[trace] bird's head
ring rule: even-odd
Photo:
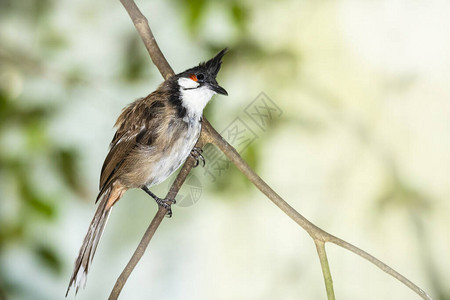
[[[227,51],[226,48],[221,51],[213,58],[181,73],[176,76],[176,78],[179,88],[182,104],[188,111],[194,114],[201,114],[204,108],[214,94],[228,95],[227,91],[217,83],[216,78],[221,66],[221,60]]]

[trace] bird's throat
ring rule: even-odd
[[[215,92],[204,86],[193,89],[185,89],[181,87],[180,90],[181,103],[186,110],[187,116],[190,120],[192,118],[198,120],[201,118],[203,111],[206,105],[211,99]]]

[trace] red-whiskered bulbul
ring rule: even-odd
[[[87,274],[101,236],[113,206],[122,196],[125,191],[132,188],[140,188],[154,198],[158,204],[164,206],[170,210],[167,200],[159,198],[147,188],[162,182],[181,166],[191,153],[198,160],[204,160],[201,154],[201,150],[194,147],[200,135],[203,110],[215,93],[227,95],[226,90],[217,84],[216,78],[221,66],[221,60],[226,52],[225,48],[213,58],[166,80],[156,90],[146,97],[137,100],[125,107],[115,124],[117,130],[110,145],[110,150],[105,160],[101,171],[100,182],[100,191],[97,198],[100,202],[81,247],[67,291],[66,296],[73,285],[76,290],[76,294],[81,285],[85,286]]]

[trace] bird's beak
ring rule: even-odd
[[[219,94],[225,95],[226,96],[228,95],[227,91],[216,83],[213,83],[209,85],[209,88],[213,91]]]

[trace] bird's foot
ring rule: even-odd
[[[206,164],[205,159],[202,154],[203,152],[203,150],[202,149],[198,147],[194,147],[191,151],[190,156],[193,157],[196,161],[194,168],[198,166],[200,161],[202,161],[203,168]]]
[[[167,211],[166,216],[170,218],[172,215],[171,205],[176,203],[176,200],[174,199],[164,199],[160,198],[157,196],[146,187],[148,186],[143,186],[141,189],[144,191],[154,199],[158,205],[159,206],[164,207]]]
[[[167,211],[166,216],[169,218],[173,217],[172,216],[172,214],[171,205],[176,203],[176,201],[175,200],[165,199],[164,199],[159,198],[155,199],[156,203],[160,206],[166,209]]]

